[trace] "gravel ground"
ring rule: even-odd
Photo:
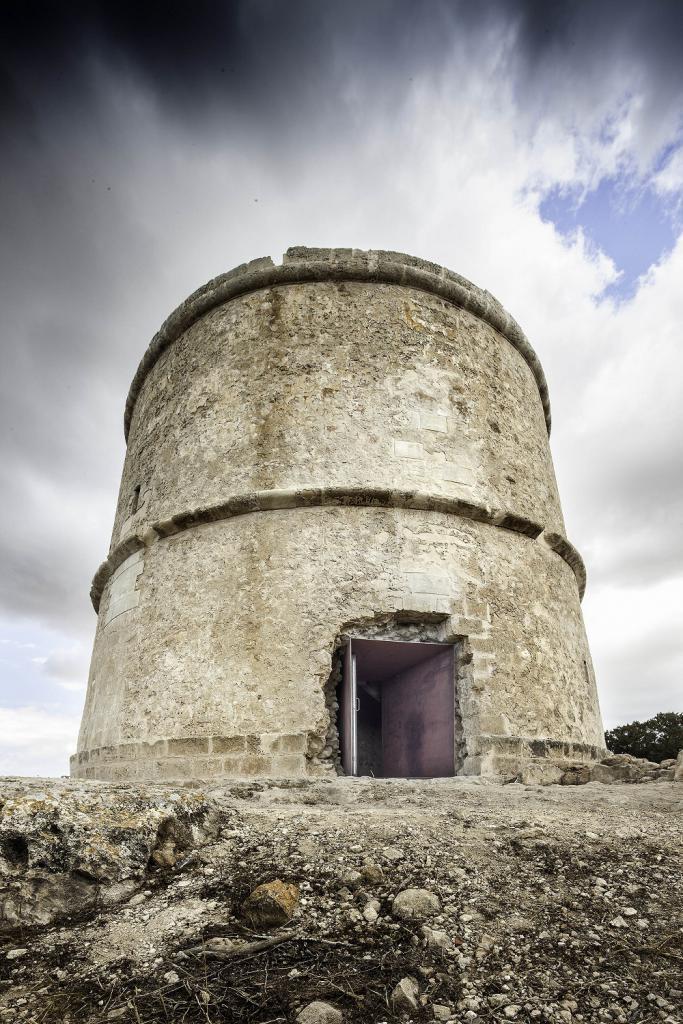
[[[683,784],[666,781],[640,785],[531,786],[460,779],[426,781],[345,779],[326,782],[236,784],[217,791],[7,779],[0,787],[0,1021],[63,1022],[293,1022],[306,1005],[319,1000],[340,1011],[344,1022],[445,1021],[634,1022],[683,1022],[683,876],[681,870]],[[257,886],[277,880],[295,885],[280,887],[290,901],[280,924],[244,917],[242,903]],[[301,1020],[339,1020],[310,1013]],[[60,885],[68,889],[66,901],[54,895]]]

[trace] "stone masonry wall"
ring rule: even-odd
[[[79,750],[93,752],[79,762],[79,774],[117,777],[190,777],[212,773],[293,775],[326,770],[317,760],[329,723],[323,688],[331,670],[334,641],[348,623],[387,613],[405,619],[435,618],[446,621],[445,636],[466,638],[472,653],[472,671],[459,682],[457,695],[465,729],[466,771],[505,770],[527,741],[546,740],[602,748],[601,725],[574,573],[543,541],[442,514],[390,509],[319,508],[260,512],[179,533],[145,548],[143,573],[137,577],[139,603],[107,623],[109,587],[104,592]]]
[[[149,373],[135,407],[112,541],[113,546],[145,524],[200,505],[218,504],[230,495],[269,489],[348,486],[399,487],[463,499],[494,508],[509,509],[551,530],[564,531],[542,406],[533,374],[522,356],[488,324],[432,294],[390,285],[345,282],[291,285],[250,293],[206,314],[162,354]],[[130,513],[135,487],[142,487],[137,512]]]

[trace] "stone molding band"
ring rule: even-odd
[[[299,767],[304,769],[308,738],[306,733],[268,737],[265,746],[259,735],[198,736],[149,740],[125,740],[118,744],[81,750],[71,757],[72,770],[81,775],[96,774],[102,768],[136,764],[143,765],[154,759],[172,765],[188,758],[196,759],[194,766],[215,762],[216,758],[224,757],[228,760],[212,764],[211,775],[243,769],[245,774],[271,773],[281,767],[285,776],[293,760],[300,761]],[[604,756],[605,748],[582,742],[531,737],[484,734],[474,741],[473,755],[478,756],[494,753],[520,757],[526,760],[583,760],[596,761]]]
[[[325,249],[290,247],[284,256],[282,265],[276,266],[269,257],[255,259],[211,280],[193,293],[168,317],[152,340],[139,365],[129,390],[124,415],[124,433],[127,440],[135,404],[147,375],[162,353],[197,320],[211,310],[249,292],[268,287],[304,283],[354,281],[399,285],[433,293],[471,313],[491,326],[517,349],[530,367],[537,385],[549,434],[552,423],[547,383],[538,357],[518,324],[489,292],[479,288],[465,278],[443,267],[405,254],[388,251],[364,251],[353,249]]]
[[[585,594],[586,570],[580,554],[566,538],[555,532],[546,533],[543,526],[511,512],[473,503],[463,499],[434,495],[423,492],[349,486],[343,487],[256,491],[234,496],[221,503],[184,512],[151,524],[144,532],[131,534],[115,547],[95,573],[90,593],[93,606],[97,613],[103,591],[112,575],[130,555],[158,539],[162,539],[195,527],[257,512],[316,507],[341,507],[390,508],[437,512],[456,516],[515,532],[534,540],[540,538],[569,565],[576,577],[580,599]]]

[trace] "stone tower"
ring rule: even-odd
[[[517,772],[531,761],[550,777],[559,764],[601,756],[604,743],[594,677],[580,606],[586,576],[581,558],[565,534],[548,441],[550,410],[543,368],[518,325],[490,294],[440,266],[394,252],[296,248],[289,249],[280,267],[265,258],[243,265],[200,288],[170,316],[152,341],[133,380],[124,415],[128,445],[109,556],[95,576],[91,595],[98,619],[87,698],[72,774],[103,779],[177,779],[227,775],[291,776],[333,774],[437,775]]]

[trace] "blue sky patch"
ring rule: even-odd
[[[638,278],[675,246],[678,228],[675,204],[647,187],[636,189],[628,186],[623,177],[618,176],[603,179],[598,187],[581,199],[577,193],[554,189],[541,201],[539,209],[543,220],[554,224],[558,231],[564,235],[572,235],[580,226],[588,239],[612,259],[622,274],[618,281],[606,288],[602,296],[622,301],[631,298],[635,291]]]

